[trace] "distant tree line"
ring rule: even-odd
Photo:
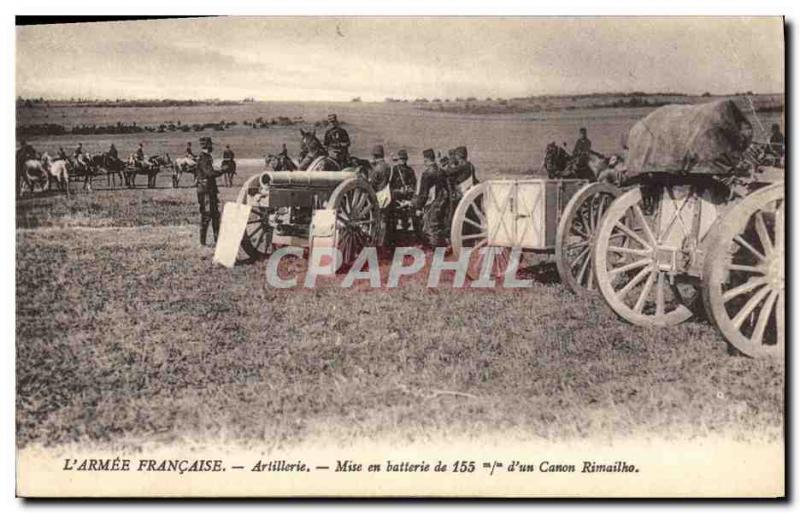
[[[188,100],[167,99],[149,100],[134,100],[128,99],[100,100],[81,98],[74,98],[59,100],[48,100],[41,97],[37,98],[29,98],[17,97],[16,103],[18,108],[22,107],[31,108],[42,106],[48,107],[57,105],[76,106],[109,107],[169,107],[192,106],[204,106],[215,105],[219,106],[234,105],[239,105],[245,103],[251,103],[255,101],[251,96],[241,101],[224,100],[216,99]]]
[[[18,136],[24,137],[37,136],[82,135],[125,134],[144,133],[189,132],[200,132],[206,130],[222,131],[240,124],[235,121],[228,121],[222,120],[216,123],[205,123],[183,124],[180,120],[175,121],[166,121],[158,125],[139,125],[135,122],[129,123],[118,122],[114,124],[82,124],[69,127],[63,125],[51,123],[43,123],[17,126],[16,132]],[[306,123],[303,117],[290,118],[285,116],[280,116],[268,120],[260,116],[254,120],[246,120],[242,122],[243,126],[258,129],[268,128],[272,126],[290,126]],[[330,124],[326,118],[315,122],[314,127],[326,127]],[[346,123],[340,120],[340,124]]]

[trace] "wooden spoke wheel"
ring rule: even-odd
[[[272,252],[273,246],[272,242],[274,229],[269,221],[269,210],[263,207],[253,206],[243,235],[237,260],[241,262],[252,262],[264,259]],[[237,197],[237,203],[248,204],[252,201],[252,197],[260,191],[259,182],[260,176],[256,175],[248,180],[242,187]]]
[[[760,190],[747,197],[729,211],[721,221],[715,236],[715,242],[705,259],[703,297],[706,309],[714,323],[729,343],[743,354],[754,357],[783,354],[785,346],[785,192],[782,182]]]
[[[336,222],[335,245],[342,253],[342,266],[348,266],[357,258],[364,247],[377,246],[381,229],[381,215],[376,195],[367,182],[360,178],[351,178],[340,184],[333,192],[328,202],[328,209],[336,209]]]
[[[609,207],[600,223],[594,248],[595,270],[598,288],[608,304],[620,317],[634,324],[644,326],[666,326],[678,324],[692,318],[694,306],[699,298],[699,290],[688,276],[676,272],[671,267],[670,258],[675,255],[660,245],[664,236],[656,227],[662,205],[660,201],[645,203],[641,189],[637,187],[622,194]]]
[[[511,248],[490,246],[488,236],[488,225],[484,205],[487,184],[477,184],[468,190],[459,202],[454,212],[451,227],[451,244],[454,255],[458,258],[465,249],[470,249],[471,253],[467,271],[468,276],[474,280],[479,279],[484,266],[492,265],[488,272],[490,278],[499,278],[504,275],[508,267],[511,252]],[[492,257],[491,263],[486,262],[487,257]]]
[[[599,224],[611,204],[620,193],[619,188],[607,183],[593,183],[585,186],[574,195],[567,204],[560,219],[556,236],[556,244],[555,251],[557,268],[562,282],[574,292],[579,294],[589,291],[596,291],[597,287],[593,262],[593,249]]]

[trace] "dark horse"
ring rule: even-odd
[[[301,140],[301,146],[300,161],[298,165],[299,170],[334,171],[340,171],[344,166],[328,155],[328,151],[316,136],[315,131],[305,131],[300,128]]]
[[[106,152],[99,154],[93,155],[90,160],[91,165],[97,170],[104,171],[107,176],[107,186],[111,188],[112,184],[116,187],[116,179],[119,178],[121,185],[123,182],[123,171],[125,167],[125,163],[117,157],[113,157]]]
[[[593,151],[589,153],[588,158],[582,162],[579,156],[570,156],[566,149],[558,145],[554,142],[550,142],[546,148],[544,162],[543,166],[549,178],[553,179],[557,178],[566,179],[583,179],[591,181],[596,181],[599,174],[609,167],[609,159],[602,155]]]
[[[128,187],[135,187],[135,175],[142,174],[147,176],[148,181],[147,188],[154,188],[156,184],[156,176],[160,171],[162,166],[169,166],[172,162],[168,154],[162,155],[154,155],[141,162],[137,162],[132,155],[129,159],[128,164],[123,171],[125,182]]]
[[[294,171],[298,169],[297,165],[289,155],[285,143],[282,147],[282,151],[276,154],[268,154],[265,159],[265,164],[267,168],[276,171]]]

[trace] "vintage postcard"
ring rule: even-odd
[[[16,494],[26,497],[784,497],[785,484],[785,24],[779,17],[231,17],[67,21],[16,19]]]

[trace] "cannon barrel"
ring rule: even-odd
[[[357,176],[357,171],[344,171],[266,171],[261,175],[260,182],[262,186],[292,187],[326,188],[333,189],[347,179]]]

